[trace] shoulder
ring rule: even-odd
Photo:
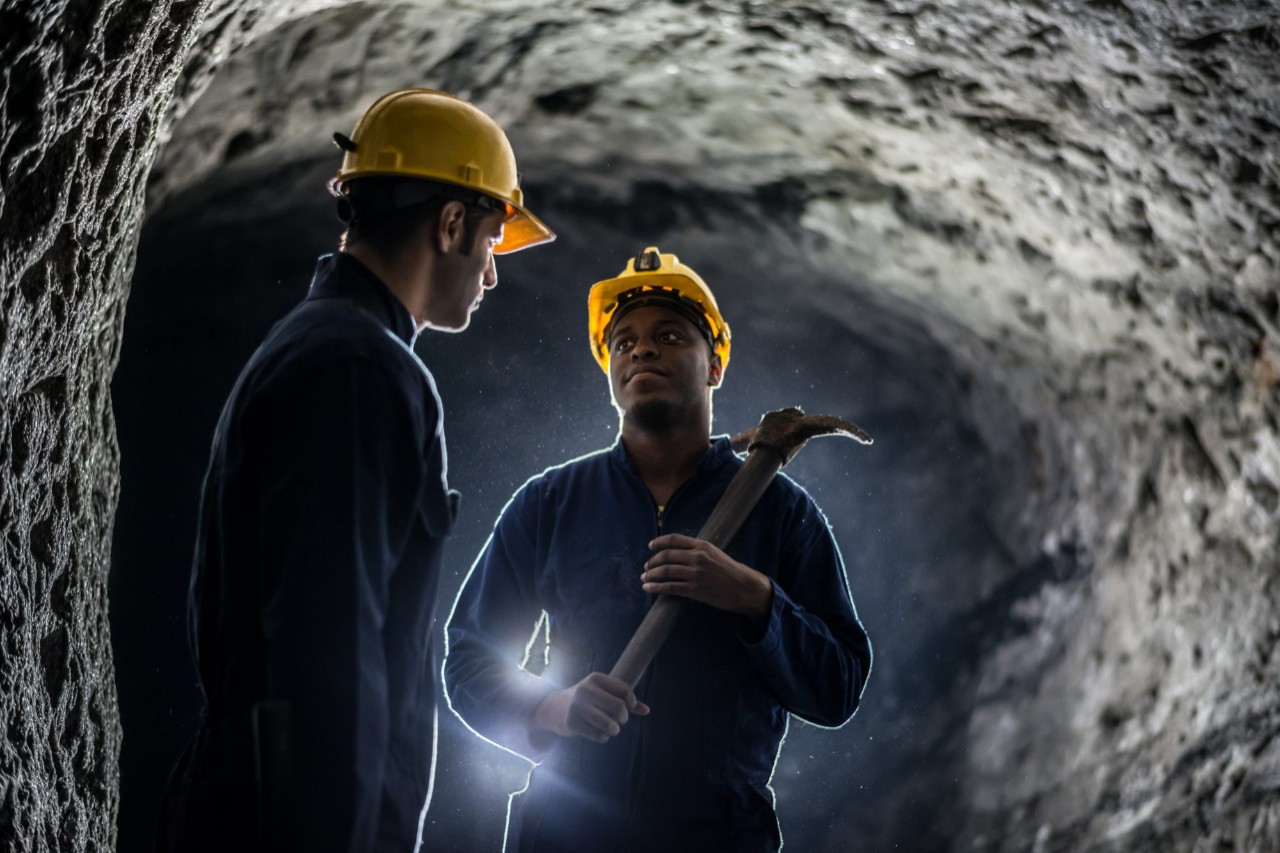
[[[806,506],[817,510],[817,505],[811,495],[800,483],[793,479],[785,471],[780,471],[774,478],[773,487],[775,491],[782,499],[794,504]]]
[[[602,476],[611,464],[610,448],[591,452],[548,468],[531,479],[530,483],[537,482],[547,488],[561,488]]]
[[[254,356],[246,370],[254,376],[256,386],[262,388],[319,385],[336,389],[345,385],[359,386],[368,391],[407,392],[414,398],[420,398],[424,389],[430,389],[429,399],[436,397],[434,378],[410,348],[365,314],[338,301],[309,302],[301,304],[275,327]]]
[[[432,378],[418,359],[374,324],[372,331],[357,326],[353,334],[339,334],[312,322],[297,325],[288,317],[261,346],[244,370],[228,402],[227,417],[253,432],[269,435],[297,435],[301,430],[310,435],[339,435],[345,430],[372,430],[393,442],[393,435],[414,442],[442,430],[442,406]],[[317,332],[312,336],[299,335],[299,330]],[[323,431],[314,429],[320,423],[328,425]]]
[[[531,477],[517,489],[503,511],[504,516],[513,511],[523,513],[535,512],[549,500],[554,501],[580,497],[603,486],[607,481],[607,471],[611,463],[609,449],[601,449],[550,467]]]
[[[774,478],[767,493],[775,503],[775,515],[783,520],[783,525],[794,535],[800,535],[806,538],[817,536],[832,537],[831,525],[825,514],[811,495],[802,485],[783,472],[779,472]]]
[[[762,500],[771,502],[775,510],[783,512],[792,511],[804,514],[813,513],[822,514],[815,501],[806,489],[783,470],[779,470],[774,476],[765,491]],[[715,438],[714,452],[721,467],[718,479],[727,483],[742,467],[746,461],[747,455],[730,450],[727,436]]]

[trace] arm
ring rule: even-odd
[[[422,498],[445,501],[446,495],[424,496],[423,434],[430,435],[436,423],[422,424],[405,388],[383,366],[369,360],[346,358],[276,381],[250,416],[261,437],[258,530],[263,603],[260,626],[264,643],[268,698],[284,705],[294,744],[292,780],[286,792],[271,794],[294,809],[283,818],[289,838],[302,848],[363,850],[372,847],[381,797],[388,732],[387,673],[381,627],[387,609],[388,583]]]
[[[500,515],[491,536],[464,581],[447,622],[444,679],[449,706],[473,731],[491,742],[534,761],[541,758],[548,744],[531,742],[531,723],[537,706],[556,688],[523,668],[532,634],[543,612],[534,587],[534,568],[538,559],[536,541],[537,509],[540,493],[536,483],[528,483],[515,494]]]
[[[680,595],[744,617],[739,636],[754,666],[787,710],[813,723],[830,726],[843,724],[855,712],[871,662],[870,644],[854,610],[847,588],[843,563],[824,516],[802,492],[785,518],[780,520],[784,530],[783,554],[774,579],[728,556],[724,551],[700,539],[674,534],[659,537],[650,544],[656,553],[646,564],[641,579],[645,592]]]
[[[618,733],[631,714],[648,714],[648,707],[637,700],[630,686],[603,673],[591,673],[573,685],[561,688],[516,666],[526,658],[530,635],[542,612],[534,586],[534,567],[538,560],[536,542],[538,487],[534,482],[521,489],[504,510],[491,537],[462,586],[447,625],[448,645],[444,670],[447,694],[452,708],[476,733],[496,744],[532,760],[540,760],[558,737],[583,737],[601,744]]]

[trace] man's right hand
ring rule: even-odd
[[[572,687],[549,694],[537,708],[534,714],[535,728],[563,737],[582,737],[598,743],[604,743],[618,734],[631,715],[646,716],[651,708],[637,699],[631,687],[625,682],[601,672],[593,672]]]

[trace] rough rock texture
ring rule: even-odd
[[[156,131],[194,31],[199,2],[4,3],[0,17],[0,277],[0,533],[4,534],[0,595],[0,849],[25,851],[102,850],[114,848],[120,733],[107,620],[106,581],[111,528],[118,494],[118,457],[108,387],[119,351],[124,305],[142,213],[144,182],[156,150]]]
[[[817,823],[852,801],[863,811],[855,840],[865,849],[1122,850],[1280,849],[1280,336],[1280,31],[1276,4],[1254,0],[1168,4],[1144,0],[1015,3],[841,2],[481,2],[213,4],[175,95],[172,130],[147,193],[156,211],[188,191],[333,157],[327,134],[349,128],[370,98],[392,86],[425,83],[473,98],[509,128],[525,170],[571,223],[620,219],[638,236],[672,234],[725,263],[769,271],[793,299],[905,365],[936,367],[971,466],[911,454],[888,499],[908,508],[896,577],[858,593],[879,654],[867,705],[852,725],[864,743],[831,781],[836,795],[787,799],[807,767],[802,747],[847,735],[794,730],[775,781],[783,810]],[[34,666],[54,623],[16,622],[14,604],[56,585],[58,560],[100,561],[114,484],[102,395],[114,354],[130,241],[84,209],[127,221],[131,205],[105,201],[116,181],[87,182],[63,231],[31,223],[5,230],[5,468],[7,559],[27,573],[25,599],[6,594],[5,656]],[[116,115],[155,117],[165,84],[113,106],[101,73],[82,88],[77,127],[90,139]],[[18,466],[19,435],[67,435],[64,454]],[[5,94],[5,225],[13,220],[14,125],[13,94]],[[989,544],[985,559],[945,548],[963,522]],[[5,702],[49,702],[40,678],[4,689]],[[101,665],[71,671],[64,692],[103,689]],[[127,201],[150,157],[145,149],[128,157]],[[971,508],[935,523],[949,497]],[[58,284],[18,287],[29,269]],[[14,427],[62,417],[62,431]],[[925,409],[900,387],[897,406]],[[48,102],[33,100],[20,114],[44,114]],[[29,752],[14,767],[43,767]]]
[[[280,17],[250,36],[179,126],[152,192],[157,202],[204,174],[311,156],[329,129],[350,124],[368,97],[384,87],[422,81],[475,98],[512,129],[525,171],[598,207],[654,210],[649,229],[661,229],[662,194],[703,194],[709,207],[762,207],[776,227],[739,248],[762,270],[789,266],[799,280],[839,282],[858,297],[838,319],[870,338],[899,335],[904,360],[930,339],[944,347],[962,398],[957,414],[980,439],[986,476],[1003,482],[981,519],[1000,543],[998,558],[908,571],[922,637],[883,644],[870,701],[908,708],[873,722],[891,744],[870,757],[898,769],[863,840],[874,850],[908,837],[922,847],[1001,849],[1274,847],[1280,845],[1277,528],[1280,451],[1276,432],[1280,169],[1276,8],[1271,4],[1108,2],[1011,4],[671,2],[540,5],[488,2],[446,12],[435,4],[351,5]],[[946,674],[929,671],[929,655],[963,648]],[[694,225],[733,237],[734,224],[701,217]],[[800,291],[831,310],[830,288]],[[924,667],[923,686],[900,673]]]

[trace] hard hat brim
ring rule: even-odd
[[[554,241],[556,237],[555,233],[537,217],[525,208],[509,202],[505,202],[511,212],[504,224],[503,240],[493,250],[494,254],[508,254],[524,249]]]
[[[554,241],[557,237],[550,228],[528,209],[509,200],[486,193],[481,193],[473,188],[456,182],[434,178],[413,176],[419,180],[438,186],[455,187],[477,193],[506,206],[508,212],[504,225],[504,238],[494,249],[494,254],[506,254]],[[352,181],[372,177],[404,178],[402,174],[390,172],[367,172],[354,175],[341,173],[329,183],[329,193],[337,198],[344,198],[344,185]]]

